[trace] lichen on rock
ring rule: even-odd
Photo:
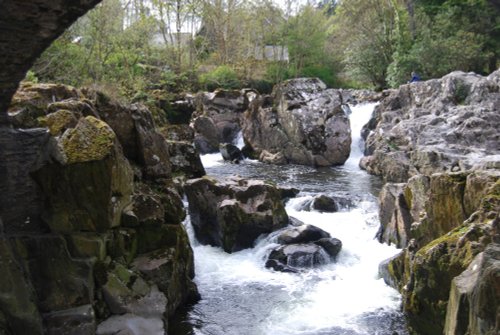
[[[115,145],[116,136],[110,126],[103,121],[91,116],[88,116],[79,120],[75,128],[69,129],[63,134],[60,140],[60,145],[66,159],[67,164],[81,163],[101,160],[111,154],[112,149]]]

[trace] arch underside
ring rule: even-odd
[[[6,112],[12,97],[17,89],[20,82],[42,52],[75,21],[102,0],[0,0],[0,124],[8,123]]]

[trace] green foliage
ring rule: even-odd
[[[491,61],[496,64],[497,56],[491,46],[495,44],[487,32],[495,27],[490,26],[496,19],[492,20],[486,1],[442,1],[441,7],[437,5],[438,2],[426,1],[419,9],[416,16],[417,28],[416,36],[412,44],[394,55],[394,60],[388,71],[388,82],[394,87],[407,81],[412,70],[416,70],[427,78],[434,77],[440,77],[454,70],[471,71],[484,74],[494,69],[490,65]]]
[[[333,87],[337,86],[338,82],[337,78],[336,78],[332,68],[325,65],[311,65],[303,68],[300,74],[301,77],[316,77],[320,79],[329,87]]]
[[[498,68],[500,56],[500,8],[487,0],[320,0],[315,7],[309,4],[297,7],[297,11],[284,11],[271,0],[237,1],[202,0],[142,1],[105,0],[76,23],[47,49],[28,74],[26,80],[52,81],[78,86],[98,86],[112,96],[148,101],[150,91],[163,90],[174,93],[204,89],[253,87],[262,92],[269,92],[273,84],[295,77],[318,77],[330,87],[367,87],[381,89],[407,83],[412,71],[417,71],[424,79],[439,77],[455,70],[472,71],[485,74]],[[188,36],[183,43],[173,39],[180,26],[203,19],[203,28],[192,38]],[[288,47],[288,59],[263,59],[259,53],[266,46]],[[130,6],[137,8],[130,20]],[[214,70],[203,74],[207,68]],[[158,44],[158,35],[163,42]]]
[[[392,61],[392,56],[397,46],[397,30],[398,24],[397,17],[399,10],[395,1],[375,0],[346,0],[341,2],[337,9],[334,19],[334,32],[339,50],[344,52],[341,57],[347,73],[351,77],[356,80],[379,89],[386,87],[387,68]]]
[[[225,65],[222,65],[207,73],[200,75],[200,85],[205,89],[210,91],[219,88],[229,89],[233,89],[241,87],[241,83],[236,72],[230,67]]]
[[[35,73],[31,70],[29,70],[26,75],[24,79],[26,81],[34,83],[38,83],[38,79]]]

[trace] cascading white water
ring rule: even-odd
[[[361,104],[354,106],[350,107],[352,112],[350,118],[352,139],[351,148],[351,152],[348,160],[345,162],[344,166],[355,170],[358,169],[358,166],[360,158],[363,157],[363,141],[361,137],[361,131],[364,125],[367,124],[371,117],[373,110],[378,103],[368,103],[366,104]]]
[[[405,334],[403,318],[399,312],[400,295],[378,278],[378,264],[398,252],[396,248],[377,243],[374,237],[378,228],[377,205],[370,186],[375,179],[359,169],[358,162],[362,154],[359,141],[361,128],[370,117],[374,104],[352,106],[351,120],[353,139],[351,155],[344,167],[317,170],[309,167],[290,166],[275,168],[252,161],[246,161],[237,166],[223,163],[212,155],[202,157],[209,175],[225,175],[236,172],[246,177],[257,177],[282,181],[303,191],[299,197],[289,201],[286,207],[288,214],[308,224],[316,225],[342,241],[343,247],[335,262],[298,274],[275,272],[264,267],[266,254],[275,246],[272,235],[260,240],[254,248],[228,254],[217,248],[199,245],[194,238],[188,217],[187,224],[195,255],[196,280],[202,299],[187,316],[192,329],[184,334],[215,335],[315,335],[319,334],[346,335]],[[356,200],[354,208],[334,213],[322,213],[304,210],[304,205],[317,193],[349,195]]]
[[[235,140],[234,141],[234,145],[235,145],[241,150],[244,146],[245,145],[242,131],[240,131],[237,135]]]

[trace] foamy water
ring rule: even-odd
[[[245,162],[238,166],[225,163],[217,155],[204,155],[202,160],[209,174],[226,176],[230,172],[240,171],[243,176],[254,177],[261,174],[264,179],[283,181],[304,191],[299,197],[290,200],[286,206],[288,214],[306,223],[320,227],[342,241],[343,247],[336,262],[298,274],[276,272],[264,267],[267,255],[274,246],[273,236],[262,237],[253,248],[230,254],[225,253],[219,248],[199,245],[195,239],[188,218],[186,223],[195,254],[196,282],[203,299],[195,306],[186,318],[191,327],[185,334],[222,335],[314,335],[318,334],[343,335],[362,335],[391,334],[395,331],[405,335],[404,321],[399,309],[401,303],[399,293],[386,285],[378,276],[378,263],[398,253],[397,249],[377,242],[374,237],[379,227],[376,198],[371,194],[373,177],[358,169],[358,162],[362,154],[359,144],[361,127],[368,121],[375,104],[370,104],[352,107],[351,119],[353,138],[353,145],[351,157],[344,167],[318,170],[307,167],[290,166],[277,169],[255,162]],[[304,204],[320,193],[324,194],[350,196],[355,204],[352,209],[333,213],[322,213],[306,210]]]

